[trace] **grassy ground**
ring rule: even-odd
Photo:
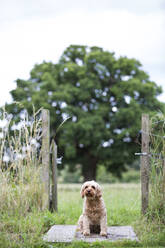
[[[10,247],[15,248],[34,247],[38,248],[42,247],[46,248],[61,247],[78,247],[82,248],[87,247],[98,247],[102,248],[115,247],[165,247],[165,228],[159,223],[148,221],[140,216],[140,186],[137,184],[109,184],[103,186],[103,196],[106,204],[108,215],[108,225],[132,225],[140,241],[141,242],[127,242],[129,241],[111,243],[106,242],[90,244],[79,242],[66,245],[67,244],[48,244],[42,241],[42,236],[52,225],[59,224],[76,224],[82,209],[82,200],[80,196],[80,185],[63,185],[58,185],[58,213],[51,213],[48,211],[38,211],[34,209],[26,213],[20,214],[19,211],[14,213],[10,212],[10,214],[5,210],[0,212],[0,248]]]

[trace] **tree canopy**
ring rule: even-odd
[[[72,117],[65,124],[56,137],[60,152],[64,158],[64,163],[69,164],[72,170],[76,164],[82,164],[82,172],[85,180],[91,179],[95,179],[97,166],[101,164],[105,165],[111,172],[117,175],[124,171],[127,165],[131,165],[135,158],[134,154],[138,148],[135,140],[140,127],[141,114],[147,112],[160,111],[164,111],[164,104],[158,101],[157,97],[162,91],[161,87],[158,87],[155,82],[151,81],[148,74],[143,71],[141,63],[135,59],[130,59],[126,57],[115,58],[115,54],[98,47],[92,47],[76,45],[71,45],[63,53],[58,63],[46,62],[35,65],[31,72],[28,80],[17,79],[17,85],[16,89],[11,91],[12,99],[21,103],[24,107],[13,104],[7,105],[6,108],[16,116],[25,108],[31,113],[33,103],[36,109],[42,107],[50,110],[51,118],[51,136],[53,137],[58,126],[66,117]]]

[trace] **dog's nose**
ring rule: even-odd
[[[90,190],[86,191],[89,193],[90,193]]]

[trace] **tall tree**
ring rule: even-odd
[[[133,153],[137,151],[137,145],[134,141],[140,128],[141,113],[157,111],[165,109],[163,103],[159,102],[156,97],[162,92],[161,88],[149,79],[149,75],[142,70],[140,62],[135,59],[130,59],[126,57],[116,58],[114,54],[97,47],[92,47],[71,45],[65,50],[57,64],[44,62],[35,66],[31,71],[29,80],[24,80],[18,79],[16,89],[10,92],[14,100],[21,102],[26,109],[30,112],[32,109],[32,103],[38,108],[43,107],[49,109],[51,114],[51,135],[54,136],[57,127],[68,115],[72,118],[67,121],[56,137],[60,151],[64,157],[64,163],[68,163],[73,170],[75,164],[81,164],[84,180],[95,179],[97,166],[103,163],[113,174],[120,175],[125,169],[126,165],[131,165],[135,158]],[[23,108],[13,103],[6,107],[15,115],[18,115]]]

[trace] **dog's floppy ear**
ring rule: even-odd
[[[84,185],[82,185],[80,193],[82,198],[84,198],[85,194],[84,196]]]
[[[96,189],[97,191],[97,196],[98,198],[102,197],[102,191],[100,186],[98,184]]]

